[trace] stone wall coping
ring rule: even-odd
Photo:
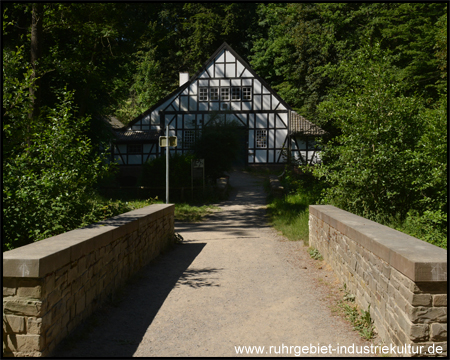
[[[359,216],[330,205],[309,205],[309,212],[326,223],[376,255],[413,281],[418,282],[434,282],[447,281],[447,250],[421,240],[396,230]]]
[[[73,230],[8,251],[3,253],[3,277],[17,277],[40,278],[87,254],[97,248],[107,245],[120,237],[130,233],[146,223],[157,219],[174,211],[174,204],[154,204],[125,213],[85,227]]]

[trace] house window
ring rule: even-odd
[[[256,147],[259,148],[267,148],[267,130],[256,130]]]
[[[229,101],[230,99],[230,89],[228,88],[221,88],[221,100],[224,101]]]
[[[242,94],[243,100],[251,100],[251,87],[243,87],[242,90]]]
[[[129,144],[131,145],[127,145],[127,153],[130,154],[142,154],[143,150],[142,144]]]
[[[219,99],[219,89],[217,88],[211,88],[210,91],[210,100],[214,101],[218,101]]]
[[[184,148],[192,148],[193,145],[195,141],[195,130],[185,130],[184,133]]]
[[[208,88],[199,88],[199,101],[208,101]]]
[[[240,100],[240,94],[241,92],[239,87],[232,87],[231,90],[231,99],[234,100]]]

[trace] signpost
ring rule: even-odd
[[[193,199],[193,191],[194,185],[193,187],[194,178],[202,178],[203,180],[203,193],[205,190],[205,184],[204,163],[204,159],[194,159],[196,160],[191,160],[191,195]]]
[[[162,147],[166,147],[166,204],[170,203],[169,202],[169,155],[170,147],[176,147],[177,145],[177,137],[175,136],[169,136],[169,126],[167,126],[166,129],[166,136],[160,136],[159,139],[159,145],[162,149]]]

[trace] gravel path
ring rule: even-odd
[[[287,356],[289,346],[332,346],[369,345],[340,316],[335,316],[331,308],[338,291],[331,272],[310,258],[301,242],[288,242],[266,223],[265,197],[261,179],[242,172],[232,172],[230,179],[233,190],[229,200],[220,204],[221,210],[210,215],[207,220],[200,223],[176,223],[176,230],[186,241],[147,267],[124,289],[124,294],[115,306],[107,305],[73,336],[72,344],[64,342],[53,355],[59,357],[102,357],[201,356],[237,356],[235,346],[265,346],[264,355],[276,356],[282,345],[286,346],[282,355]],[[269,346],[275,347],[269,355]]]

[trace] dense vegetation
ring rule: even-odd
[[[447,3],[51,3],[3,3],[3,97],[2,107],[3,129],[3,249],[11,248],[77,227],[124,210],[120,204],[116,206],[96,197],[95,188],[113,169],[100,153],[108,147],[109,134],[101,117],[114,114],[126,123],[177,87],[179,71],[189,71],[192,76],[225,40],[292,106],[302,115],[331,133],[323,142],[323,164],[311,172],[327,187],[322,200],[379,221],[392,222],[427,241],[446,247],[447,207]]]

